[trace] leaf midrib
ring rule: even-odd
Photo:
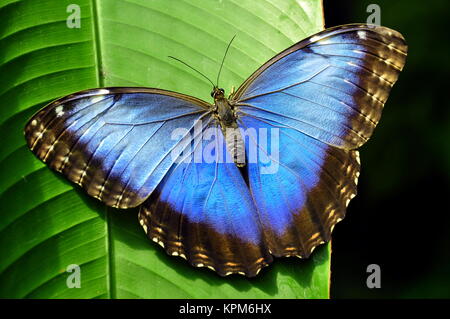
[[[107,296],[111,299],[116,299],[117,291],[115,273],[115,257],[111,227],[112,227],[111,223],[110,212],[107,206],[104,206],[105,222],[105,245],[107,265],[106,264],[107,280]],[[103,65],[102,56],[102,43],[100,29],[99,0],[92,0],[92,13],[93,21],[92,25],[93,29],[92,32],[93,36],[94,52],[97,67],[96,74],[98,87],[105,87],[105,82],[104,77],[102,74]]]

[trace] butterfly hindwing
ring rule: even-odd
[[[164,247],[168,254],[185,257],[193,266],[212,268],[221,275],[238,272],[250,276],[256,275],[261,268],[273,260],[267,250],[262,234],[257,209],[243,177],[234,162],[225,160],[228,155],[221,129],[213,118],[210,122],[206,122],[202,131],[202,139],[192,138],[179,162],[174,165],[149,199],[142,205],[139,215],[140,222],[146,231],[149,238]]]
[[[296,130],[269,121],[243,116],[239,123],[247,130],[255,130],[257,138],[249,138],[246,144],[248,153],[257,147],[258,161],[249,161],[246,168],[248,173],[249,188],[255,201],[258,205],[258,212],[267,248],[274,256],[293,256],[308,257],[314,248],[319,244],[330,240],[333,226],[344,217],[348,203],[356,194],[356,186],[359,173],[358,151],[350,150],[345,150],[330,146]],[[268,142],[259,143],[268,136]]]
[[[91,195],[114,207],[125,208],[137,206],[145,200],[161,180],[173,162],[172,150],[180,143],[182,136],[170,137],[175,128],[190,128],[207,113],[207,103],[183,95],[161,90],[140,88],[109,88],[84,91],[56,100],[33,116],[26,126],[25,133],[27,142],[32,151],[50,167],[62,173],[70,180],[80,185]]]

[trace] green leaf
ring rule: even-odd
[[[166,56],[173,55],[187,62],[214,79],[227,44],[233,35],[237,35],[228,55],[221,78],[221,86],[227,90],[238,85],[264,62],[279,51],[323,28],[322,5],[320,0],[188,0],[101,0],[53,0],[31,1],[2,0],[0,6],[0,130],[2,139],[0,151],[0,297],[17,298],[290,298],[328,298],[330,263],[330,245],[321,246],[308,261],[292,258],[279,259],[253,279],[236,276],[222,278],[209,270],[193,268],[180,258],[167,256],[161,248],[148,240],[139,225],[136,210],[121,211],[110,209],[44,166],[26,147],[22,128],[32,114],[51,100],[84,89],[107,86],[143,86],[169,89],[209,100],[210,84],[187,68]],[[66,270],[71,263],[81,266],[81,288],[68,288],[66,282],[70,274]],[[68,5],[75,2],[80,8],[82,28],[69,28],[66,21],[73,12],[67,12]]]

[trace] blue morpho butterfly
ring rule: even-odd
[[[405,63],[407,47],[401,34],[384,27],[360,24],[349,24],[328,29],[299,42],[275,56],[253,73],[238,89],[226,99],[223,89],[213,86],[214,105],[187,95],[153,88],[119,87],[86,90],[56,100],[35,114],[26,125],[25,132],[28,147],[45,163],[85,189],[88,194],[111,206],[123,209],[140,206],[139,219],[148,237],[163,246],[168,254],[183,257],[194,266],[211,268],[221,275],[236,273],[254,276],[276,256],[308,257],[316,246],[330,240],[333,227],[344,218],[347,205],[355,195],[360,166],[358,148],[368,140],[379,120],[385,102]]]

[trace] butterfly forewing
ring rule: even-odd
[[[139,88],[111,88],[85,91],[55,101],[37,113],[27,124],[25,132],[28,145],[35,154],[52,168],[62,173],[70,180],[80,185],[91,195],[114,207],[125,208],[137,206],[145,200],[161,180],[174,161],[173,151],[183,138],[182,134],[172,135],[175,129],[182,128],[188,130],[205,116],[208,105],[204,102],[167,91]]]
[[[405,63],[407,47],[402,36],[396,31],[383,27],[364,25],[347,25],[326,30],[300,42],[276,56],[255,72],[238,90],[233,98],[242,113],[279,122],[330,145],[346,149],[353,149],[359,147],[368,140],[380,118],[383,106],[390,91]]]

